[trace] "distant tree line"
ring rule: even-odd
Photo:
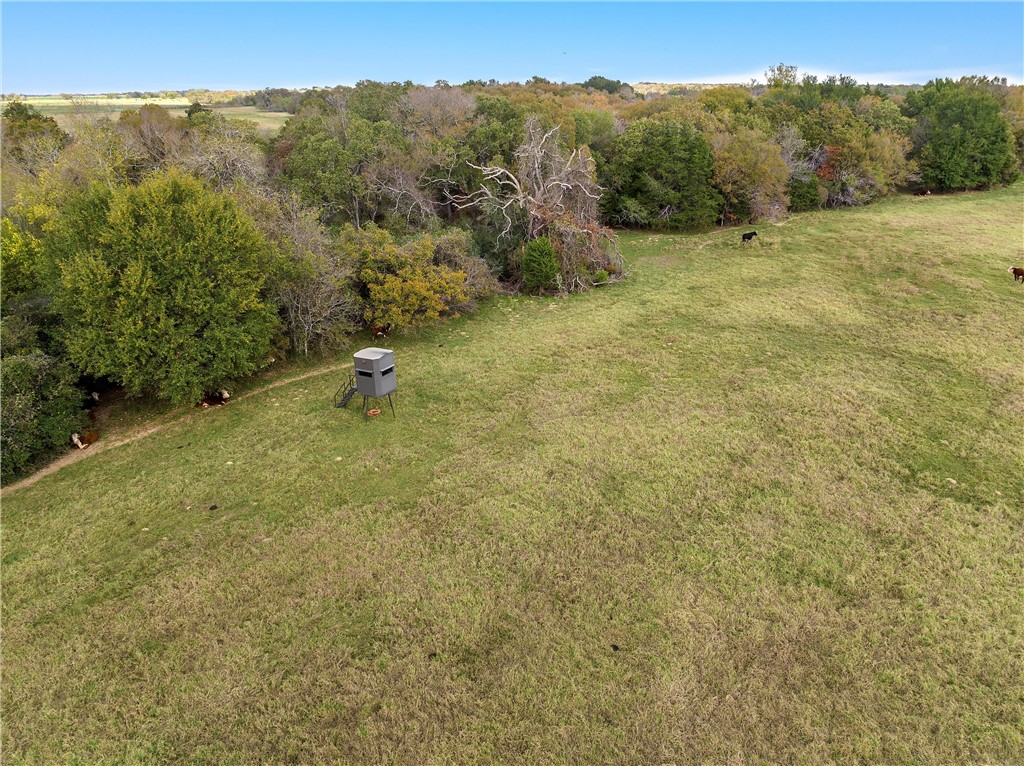
[[[300,169],[314,129],[344,144],[352,140],[333,124],[355,118],[368,122],[376,133],[357,138],[351,165],[360,177],[388,162],[380,152],[395,154],[414,146],[421,161],[410,172],[426,179],[419,190],[448,212],[451,184],[430,183],[429,156],[457,145],[456,159],[481,164],[495,160],[509,162],[527,118],[536,117],[545,130],[557,127],[567,152],[586,147],[595,161],[598,183],[603,189],[601,221],[610,225],[687,228],[699,221],[728,224],[818,207],[864,204],[901,188],[926,188],[939,192],[983,187],[1010,181],[1019,170],[1024,140],[1024,97],[1021,86],[1008,86],[1005,79],[973,78],[934,81],[925,86],[864,86],[848,76],[800,76],[796,68],[782,64],[768,69],[766,83],[681,90],[639,99],[626,83],[597,75],[578,85],[555,84],[536,76],[524,84],[472,81],[454,87],[443,81],[427,88],[406,83],[361,82],[355,86],[307,90],[267,89],[240,98],[238,102],[295,115],[275,144],[284,176],[307,189],[306,200],[330,209],[329,216],[355,221],[367,208],[378,222],[388,204],[354,197],[337,209],[338,200],[314,199],[317,180]],[[713,201],[714,214],[677,211],[679,194],[688,194],[683,178],[700,178],[700,199]],[[668,147],[687,131],[694,132],[693,145]],[[461,192],[470,192],[475,180],[467,170]],[[300,157],[290,158],[294,137],[300,138]],[[360,139],[375,148],[360,153]],[[644,156],[637,154],[637,142],[644,144]],[[644,120],[660,127],[640,126]],[[302,124],[316,119],[318,127]]]
[[[285,355],[331,346],[366,323],[406,327],[471,310],[478,300],[500,289],[547,293],[582,291],[623,278],[624,269],[612,227],[689,230],[781,217],[793,211],[864,204],[907,187],[943,191],[982,188],[1014,180],[1024,157],[1024,90],[997,79],[937,80],[905,93],[860,84],[847,77],[814,78],[781,64],[768,70],[765,84],[714,87],[642,99],[625,83],[600,76],[572,86],[535,77],[523,84],[474,81],[460,85],[365,82],[345,87],[232,94],[236,102],[293,115],[275,137],[266,140],[252,122],[229,119],[200,105],[217,99],[206,91],[189,91],[196,103],[180,118],[153,104],[122,112],[117,120],[76,118],[65,129],[24,102],[10,101],[3,111],[0,375],[3,388],[2,479],[7,481],[66,443],[69,433],[82,425],[83,380],[113,382],[130,394],[188,403]]]

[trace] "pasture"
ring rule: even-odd
[[[136,109],[148,104],[162,106],[175,116],[183,117],[191,102],[186,98],[144,98],[88,96],[71,99],[60,96],[31,96],[21,99],[45,115],[53,117],[62,127],[68,128],[75,116],[116,119],[122,110]],[[214,104],[213,110],[229,119],[244,119],[256,122],[263,134],[269,137],[280,129],[291,115],[283,112],[265,112],[251,106],[226,106]]]
[[[163,414],[160,431],[91,456],[3,496],[4,762],[11,764],[826,764],[1015,764],[1024,759],[1024,290],[1005,270],[1024,263],[1024,186],[980,194],[892,199],[864,208],[798,215],[741,246],[739,229],[699,235],[627,234],[621,239],[632,274],[626,282],[567,299],[495,298],[474,314],[393,339],[398,373],[397,415],[363,421],[356,404],[335,411],[330,400],[364,338],[294,383],[252,391],[221,409]]]

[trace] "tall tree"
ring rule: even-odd
[[[342,113],[333,117],[315,116],[301,121],[282,134],[279,144],[288,144],[288,151],[283,163],[285,179],[306,203],[318,209],[325,223],[352,222],[358,227],[374,220],[388,201],[378,196],[366,176],[370,167],[388,156],[394,147],[406,147],[406,141],[397,126],[387,121],[372,123],[362,118]]]
[[[613,142],[611,157],[602,174],[602,182],[608,190],[600,202],[607,219],[618,225],[664,228],[699,229],[711,227],[718,217],[722,204],[721,195],[713,188],[713,156],[708,142],[692,125],[671,120],[661,121],[641,119],[631,125]]]
[[[57,304],[64,321],[63,338],[70,358],[83,373],[117,380],[132,395],[148,393],[179,403],[193,402],[231,378],[254,373],[262,364],[279,323],[275,309],[264,300],[261,290],[269,266],[266,242],[254,225],[229,197],[212,192],[200,181],[173,171],[154,173],[136,187],[120,187],[111,192],[99,186],[65,211],[49,242],[50,254],[60,270]]]
[[[932,80],[921,90],[908,94],[905,105],[907,114],[918,121],[912,136],[916,155],[920,163],[923,181],[926,185],[943,190],[982,188],[1011,180],[1017,171],[1013,137],[1009,124],[1001,112],[999,100],[993,93],[971,81]]]
[[[790,175],[790,170],[783,158],[780,146],[758,130],[741,127],[730,133],[720,133],[712,138],[715,183],[726,199],[723,218],[754,220],[765,218],[776,219],[783,216],[789,201],[786,194],[786,184]]]

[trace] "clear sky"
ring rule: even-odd
[[[350,84],[362,79],[458,83],[471,79],[524,80],[536,74],[557,81],[578,82],[597,74],[629,82],[747,82],[777,62],[797,65],[802,73],[852,75],[864,83],[925,82],[934,77],[986,74],[1024,82],[1024,2],[994,3],[810,3],[374,3],[2,3],[2,91],[27,94],[116,92],[190,88],[235,89]]]

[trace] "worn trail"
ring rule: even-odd
[[[86,449],[71,450],[25,478],[2,488],[0,496],[5,496],[15,491],[33,485],[42,478],[57,472],[63,468],[104,451],[138,441],[191,418],[200,416],[207,410],[192,410],[182,413],[177,413],[160,422],[153,424],[107,439],[101,438]],[[299,375],[278,380],[238,396],[235,401],[242,401],[271,390],[310,378],[336,371],[350,363],[344,362],[305,372]]]

